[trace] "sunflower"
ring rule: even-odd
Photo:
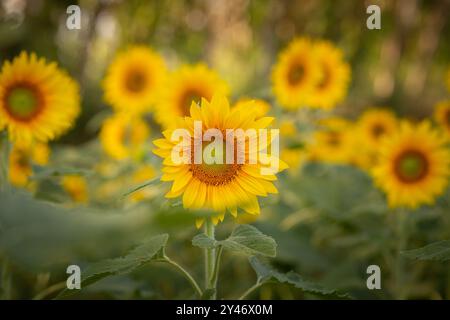
[[[278,58],[278,61],[274,67],[272,73],[272,89],[280,105],[287,109],[296,109],[307,104],[313,91],[321,76],[321,70],[313,51],[313,46],[310,40],[306,38],[300,38],[291,42],[286,49],[281,52]]]
[[[234,108],[243,108],[247,107],[252,106],[253,110],[254,113],[255,111],[255,117],[258,118],[264,117],[269,111],[271,108],[270,104],[265,101],[261,99],[255,99],[243,98],[239,100],[238,100],[233,107]],[[253,101],[253,104],[249,104],[248,101]]]
[[[85,203],[89,200],[87,183],[85,178],[81,176],[77,175],[67,175],[62,178],[61,184],[64,189],[69,195],[74,202],[81,203]]]
[[[11,62],[7,61],[3,64],[0,74],[0,128],[7,128],[11,140],[30,144],[32,140],[38,140],[44,142],[54,139],[71,127],[80,111],[80,102],[78,86],[65,72],[59,69],[55,63],[47,63],[44,58],[39,58],[33,53],[29,54],[23,52]]]
[[[165,86],[161,89],[161,95],[156,110],[156,120],[165,128],[170,127],[173,123],[175,118],[189,115],[191,103],[194,102],[199,103],[203,97],[209,101],[215,93],[223,95],[227,95],[229,91],[228,85],[221,79],[217,73],[211,70],[205,64],[197,64],[195,65],[185,65],[170,75]]]
[[[447,138],[448,136],[450,139],[450,101],[443,101],[438,103],[435,107],[435,111],[434,116],[435,120],[439,125],[447,134]]]
[[[328,41],[319,41],[313,45],[313,53],[320,67],[321,73],[320,80],[315,84],[314,89],[309,96],[308,105],[318,108],[327,109],[331,109],[345,98],[351,75],[351,70],[348,64],[344,61],[342,52],[338,48],[334,47],[332,43]]]
[[[100,140],[104,150],[110,157],[119,160],[123,160],[129,158],[137,158],[141,156],[144,150],[146,141],[150,134],[150,130],[146,123],[139,117],[134,117],[122,114],[119,113],[105,120],[100,131]]]
[[[359,119],[357,123],[358,130],[361,139],[364,143],[367,148],[372,151],[378,149],[381,140],[385,137],[392,134],[396,131],[398,124],[396,116],[390,111],[386,109],[378,108],[371,108],[363,113]]]
[[[211,218],[215,224],[223,220],[225,212],[229,211],[235,218],[239,207],[248,213],[257,215],[261,212],[258,202],[258,196],[265,196],[269,193],[278,193],[272,181],[276,180],[275,173],[286,168],[286,164],[280,160],[278,170],[269,173],[261,170],[268,165],[259,160],[255,163],[248,161],[249,149],[246,148],[245,159],[243,163],[235,161],[229,164],[222,160],[223,164],[217,163],[208,164],[204,161],[198,164],[194,162],[177,164],[171,157],[177,142],[170,141],[175,128],[163,132],[164,138],[153,141],[157,148],[153,152],[164,159],[161,181],[173,181],[171,189],[166,195],[167,198],[174,198],[182,196],[184,208],[209,208],[218,214]],[[210,103],[205,99],[201,99],[201,107],[195,103],[191,103],[190,115],[180,119],[178,128],[186,129],[192,138],[194,134],[194,121],[202,121],[202,133],[211,128],[219,129],[223,133],[227,129],[255,129],[256,139],[260,139],[261,131],[256,129],[265,129],[274,118],[266,117],[255,120],[255,114],[251,112],[252,106],[235,109],[230,109],[227,99],[223,96],[214,95]],[[191,154],[186,156],[195,159],[193,137],[188,144]],[[227,145],[221,157],[226,157],[226,151],[232,142],[224,141]],[[255,154],[259,154],[264,148],[258,148]],[[198,227],[203,223],[201,219],[196,222]],[[203,151],[206,144],[203,142]],[[236,153],[233,158],[236,160]]]
[[[43,166],[48,163],[50,152],[48,145],[44,143],[32,142],[34,143],[16,143],[13,147],[9,155],[9,180],[11,184],[17,187],[23,187],[28,186],[29,178],[33,173],[32,165],[35,164]]]
[[[450,152],[443,144],[444,140],[438,131],[432,129],[428,120],[416,125],[405,122],[401,123],[400,128],[395,134],[383,140],[381,148],[381,154],[378,165],[374,168],[373,173],[376,183],[387,195],[388,202],[390,207],[405,207],[416,208],[422,204],[433,204],[435,198],[444,192],[448,182],[450,171]]]
[[[145,46],[134,46],[118,54],[111,64],[108,69],[103,83],[104,91],[104,99],[108,103],[117,111],[124,111],[135,114],[149,111],[155,102],[159,88],[164,81],[166,74],[166,69],[164,61],[160,56],[151,49]]]
[[[352,134],[353,124],[342,118],[334,117],[319,121],[319,129],[313,133],[312,140],[307,146],[308,158],[313,161],[318,161],[337,164],[351,164],[355,162],[354,153],[354,135]]]

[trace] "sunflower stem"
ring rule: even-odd
[[[8,187],[8,166],[10,147],[8,139],[8,136],[6,132],[0,132],[0,191],[6,190]]]
[[[215,262],[216,255],[215,254],[215,249],[211,248],[205,248],[205,288],[208,290],[214,290],[215,292],[216,286],[216,282],[214,278]],[[211,219],[206,219],[205,226],[205,234],[212,239],[215,239],[215,228],[213,223]],[[211,297],[211,299],[216,299],[216,292]]]

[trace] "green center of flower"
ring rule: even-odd
[[[23,87],[18,87],[11,90],[7,96],[7,108],[10,114],[15,118],[25,120],[31,118],[36,112],[38,108],[39,104],[38,98],[36,94],[32,89]]]
[[[288,74],[288,80],[289,84],[294,86],[300,83],[302,80],[305,74],[305,69],[303,65],[304,64],[296,63],[290,67]]]
[[[417,151],[407,151],[399,156],[396,162],[395,169],[398,176],[402,181],[409,183],[415,182],[419,181],[425,177],[428,171],[428,162],[425,156],[421,153]]]

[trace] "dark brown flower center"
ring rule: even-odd
[[[16,120],[25,122],[32,119],[42,111],[44,104],[44,100],[42,95],[38,88],[34,84],[26,82],[23,82],[12,85],[9,89],[8,87],[4,96],[4,105],[8,114]]]
[[[192,102],[199,104],[201,103],[201,98],[203,97],[208,99],[211,97],[209,97],[199,90],[194,88],[193,89],[189,89],[184,92],[181,96],[179,104],[180,108],[180,110],[183,116],[188,116],[190,113],[190,109]]]
[[[377,139],[381,137],[385,132],[386,131],[384,126],[380,124],[375,124],[371,129],[372,135]]]
[[[427,158],[422,152],[415,150],[407,150],[400,154],[395,161],[394,166],[395,173],[400,180],[406,183],[414,183],[422,180],[428,174],[429,170],[429,163]]]
[[[129,71],[125,79],[125,86],[127,90],[133,93],[139,93],[144,89],[147,84],[148,80],[146,74],[145,75],[142,71],[135,69],[130,71]]]
[[[290,85],[295,86],[299,84],[302,80],[304,78],[305,72],[304,64],[296,62],[298,63],[293,63],[289,69],[287,77]]]

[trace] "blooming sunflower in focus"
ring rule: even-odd
[[[439,125],[447,134],[447,138],[448,136],[450,139],[450,101],[444,101],[440,102],[436,105],[435,110],[434,116],[435,120]]]
[[[315,85],[313,90],[309,96],[308,105],[318,108],[327,109],[331,109],[345,98],[351,75],[351,70],[348,64],[344,61],[342,52],[338,48],[334,47],[332,43],[328,41],[320,41],[314,44],[313,53],[320,67],[320,79]]]
[[[309,39],[305,38],[300,38],[291,42],[286,49],[281,52],[279,56],[278,61],[274,67],[272,73],[272,89],[280,105],[287,109],[296,109],[307,104],[313,91],[321,76],[321,71],[313,50],[313,45]]]
[[[43,166],[47,164],[50,156],[50,149],[47,144],[43,143],[34,142],[32,143],[16,143],[9,154],[9,180],[11,184],[17,187],[24,187],[28,185],[29,177],[33,174],[32,163]]]
[[[135,158],[141,156],[144,150],[146,141],[150,134],[150,130],[147,124],[140,117],[132,117],[119,113],[105,120],[100,131],[100,140],[104,150],[110,157],[119,160],[123,160],[129,158]]]
[[[105,101],[111,105],[117,111],[123,111],[136,114],[149,111],[155,102],[160,85],[164,82],[166,71],[164,60],[150,48],[143,46],[134,46],[123,52],[118,54],[109,67],[103,83]]]
[[[80,111],[80,102],[78,85],[63,71],[59,69],[55,63],[48,63],[42,58],[38,58],[34,53],[30,54],[23,52],[11,61],[7,61],[3,64],[0,74],[0,128],[7,128],[11,140],[30,144],[34,139],[44,142],[54,139],[71,127]]]
[[[308,158],[313,161],[321,161],[329,163],[342,164],[350,164],[354,163],[354,135],[352,132],[353,125],[349,121],[342,118],[335,117],[322,120],[319,124],[319,129],[313,133],[312,140],[307,146],[308,154]]]
[[[156,120],[165,128],[169,128],[174,122],[174,118],[178,117],[189,116],[190,108],[192,102],[200,103],[201,99],[204,98],[209,101],[215,93],[227,96],[229,92],[229,88],[225,81],[221,79],[217,73],[211,70],[205,64],[197,64],[195,65],[185,65],[170,75],[165,86],[161,89],[161,95],[156,110]]]
[[[450,171],[450,151],[443,145],[444,140],[438,131],[431,128],[429,122],[423,122],[417,125],[404,122],[396,133],[383,141],[379,163],[373,171],[376,184],[387,194],[388,203],[390,207],[404,207],[415,208],[423,204],[433,204],[435,198],[444,192],[448,182]]]
[[[255,113],[255,118],[260,118],[264,116],[268,113],[271,108],[270,104],[265,101],[261,99],[255,99],[243,98],[236,102],[233,108],[246,108],[251,107]],[[249,101],[253,101],[253,103],[248,103]]]
[[[260,213],[260,209],[257,196],[266,196],[270,193],[278,193],[272,182],[278,178],[273,174],[262,173],[262,169],[268,166],[260,161],[253,163],[247,160],[241,164],[237,161],[227,164],[224,160],[222,164],[216,163],[208,164],[204,161],[198,164],[194,162],[177,164],[172,160],[172,152],[177,143],[170,140],[175,129],[169,129],[163,132],[164,138],[153,141],[157,148],[153,152],[164,159],[161,181],[173,181],[171,189],[166,195],[167,198],[182,197],[184,208],[209,208],[218,214],[211,218],[215,224],[223,220],[224,214],[228,211],[236,218],[239,207],[245,212],[256,215]],[[185,128],[193,139],[189,139],[190,159],[194,158],[194,121],[202,121],[202,131],[202,136],[207,129],[214,128],[224,132],[228,129],[256,129],[258,139],[261,131],[257,130],[267,128],[274,119],[267,116],[256,120],[251,106],[236,109],[230,109],[227,99],[223,96],[215,95],[210,102],[202,98],[201,107],[192,102],[189,115],[179,120],[178,128]],[[279,160],[279,164],[276,173],[288,167],[283,161]],[[199,219],[196,223],[198,227],[202,224],[203,220]],[[249,155],[249,149],[246,148],[245,160]],[[223,157],[226,157],[226,147],[224,147]],[[224,145],[235,142],[224,141]],[[208,144],[203,142],[203,150]],[[263,150],[258,148],[257,153]],[[233,157],[236,160],[236,152]]]
[[[62,178],[61,183],[64,189],[69,195],[74,202],[81,203],[85,203],[89,200],[87,183],[85,178],[81,176],[77,175],[67,175]]]

